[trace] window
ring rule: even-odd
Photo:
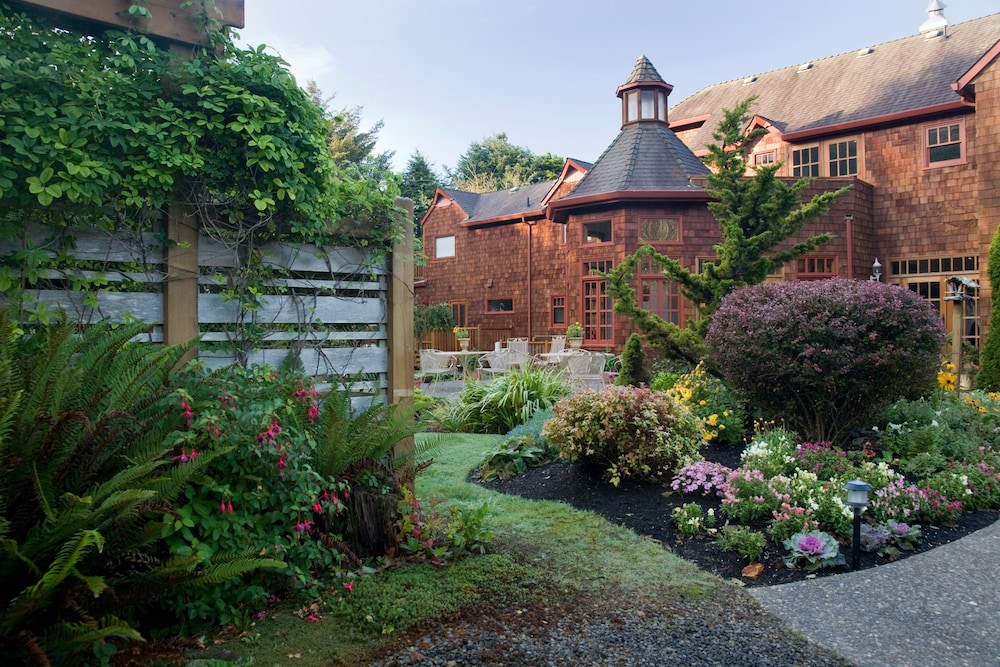
[[[642,243],[653,243],[676,242],[680,242],[680,221],[675,218],[652,218],[640,220],[640,228],[639,241]]]
[[[762,166],[771,166],[775,164],[776,160],[776,151],[771,151],[754,154],[754,165],[759,167]]]
[[[796,278],[799,280],[814,280],[832,278],[837,276],[836,257],[832,256],[823,256],[817,257],[801,257],[796,260]]]
[[[435,239],[435,258],[438,259],[455,257],[455,236],[449,236],[439,237]]]
[[[959,121],[925,127],[925,149],[924,158],[925,166],[945,166],[965,163],[965,158],[963,146],[964,142],[964,121]]]
[[[829,175],[832,177],[843,176],[854,176],[858,174],[858,151],[857,140],[849,140],[831,143],[828,146],[829,158]]]
[[[551,325],[553,326],[566,325],[566,314],[565,310],[566,300],[566,296],[553,296],[551,300]]]
[[[589,244],[608,243],[612,242],[612,223],[609,221],[602,221],[598,222],[583,223],[583,244]]]
[[[455,324],[460,327],[467,327],[467,303],[464,301],[449,302]]]
[[[793,177],[819,177],[819,146],[814,146],[806,148],[793,150],[792,155]]]
[[[961,256],[959,257],[936,257],[901,260],[894,260],[889,263],[891,277],[897,278],[900,285],[904,286],[928,300],[937,308],[948,331],[951,331],[952,302],[942,299],[948,293],[947,282],[948,278],[957,274],[963,274],[974,280],[978,280],[979,270],[979,256]],[[978,310],[978,291],[973,291],[975,298],[964,302],[962,313],[964,340],[978,347],[980,343],[980,332]]]
[[[607,281],[598,275],[593,275],[593,271],[608,272],[613,268],[613,262],[608,260],[584,262],[583,266],[583,278],[582,282],[584,339],[588,342],[611,344],[613,339],[613,321],[612,312],[613,302],[607,291]]]
[[[625,93],[625,122],[629,123],[641,120],[654,120],[666,121],[667,113],[666,94],[660,90],[633,90]]]
[[[513,300],[509,298],[503,299],[491,299],[487,301],[487,312],[490,313],[509,312],[513,310]]]

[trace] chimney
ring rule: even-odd
[[[942,13],[945,6],[940,0],[931,0],[926,10],[928,13],[928,18],[920,27],[919,31],[929,40],[946,34],[947,20]]]

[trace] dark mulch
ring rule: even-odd
[[[674,507],[695,501],[705,509],[715,508],[719,524],[724,522],[718,498],[678,494],[667,487],[624,480],[617,488],[602,480],[600,469],[583,464],[560,461],[529,470],[525,474],[506,481],[477,482],[490,489],[531,499],[561,501],[580,509],[589,510],[662,544],[676,554],[721,577],[739,580],[748,586],[771,585],[803,580],[808,574],[803,570],[786,568],[782,561],[784,549],[769,543],[762,558],[763,570],[757,577],[744,577],[741,572],[747,563],[735,555],[722,551],[713,538],[680,539],[671,518]],[[901,559],[946,544],[993,523],[1000,515],[997,511],[964,512],[955,527],[922,527],[923,539],[915,550],[902,552]],[[701,451],[705,458],[735,468],[739,466],[739,449],[730,447],[713,446]],[[848,561],[847,565],[819,570],[815,576],[828,576],[850,571],[850,544],[841,548]],[[860,569],[880,566],[890,562],[877,554],[861,552]],[[762,530],[762,525],[755,525],[755,529]]]

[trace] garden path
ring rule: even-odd
[[[784,619],[797,633],[863,667],[905,666],[964,667],[1000,665],[1000,524],[1000,521],[951,543],[897,562],[856,572],[780,585],[748,589],[750,594],[770,612]]]

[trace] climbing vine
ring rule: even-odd
[[[150,229],[172,203],[184,203],[196,216],[201,230],[250,257],[266,241],[385,248],[403,232],[394,200],[399,188],[391,176],[381,182],[336,166],[325,142],[329,121],[296,83],[284,62],[264,48],[241,48],[219,30],[205,4],[203,29],[212,31],[209,47],[196,47],[182,56],[139,32],[107,29],[19,9],[0,1],[0,239],[14,239],[28,222],[49,226],[57,234],[76,228],[139,232]],[[0,258],[0,283],[13,283],[35,267],[44,266],[52,253],[30,245]],[[141,3],[132,4],[141,19],[149,13]]]

